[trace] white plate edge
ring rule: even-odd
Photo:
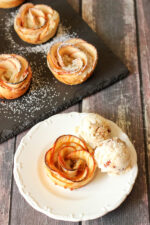
[[[126,188],[126,192],[122,198],[112,206],[112,205],[107,208],[103,208],[102,212],[92,215],[85,215],[80,218],[78,217],[79,218],[70,215],[66,216],[61,216],[52,212],[50,212],[45,209],[41,209],[38,205],[37,203],[30,199],[26,192],[23,189],[23,187],[20,181],[19,174],[17,170],[18,168],[19,170],[19,166],[16,160],[17,160],[17,158],[21,152],[22,147],[24,144],[24,142],[28,136],[29,138],[30,136],[40,125],[41,124],[51,121],[52,118],[55,117],[59,117],[63,115],[67,114],[72,117],[72,115],[76,114],[77,115],[81,114],[84,115],[89,114],[87,113],[81,113],[75,112],[71,112],[69,113],[58,114],[53,116],[52,116],[45,120],[40,122],[31,128],[28,132],[22,139],[16,151],[14,158],[14,167],[13,172],[15,181],[18,187],[20,193],[25,199],[28,203],[28,204],[38,211],[54,219],[59,220],[75,222],[83,221],[88,220],[96,219],[100,217],[105,215],[106,213],[110,212],[120,206],[123,201],[124,201],[131,191],[135,182],[138,172],[138,167],[136,162],[136,169],[134,173],[133,172],[134,177],[133,178]],[[103,118],[108,121],[118,126],[117,124],[110,120]],[[123,133],[128,137],[123,131],[121,132]],[[131,141],[130,141],[132,145],[133,145]]]

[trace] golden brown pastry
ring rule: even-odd
[[[0,0],[0,8],[9,8],[16,7],[25,1],[26,0]]]
[[[93,151],[87,147],[86,143],[82,140],[75,136],[69,135],[63,135],[58,138],[55,142],[52,148],[46,153],[45,158],[46,167],[48,174],[48,175],[52,181],[56,184],[65,188],[68,188],[72,190],[75,189],[79,188],[85,185],[90,182],[94,175],[96,169],[96,165],[93,154]]]
[[[46,5],[34,5],[31,3],[26,3],[28,4],[24,4],[20,9],[19,12],[16,17],[14,23],[14,28],[17,33],[22,40],[29,43],[34,44],[39,44],[43,43],[47,41],[55,35],[59,22],[59,16],[58,12],[54,10],[50,7]]]
[[[53,44],[50,49],[47,56],[47,60],[48,66],[51,71],[57,79],[63,83],[70,85],[74,85],[82,83],[88,79],[92,74],[96,66],[97,62],[98,56],[96,48],[92,45],[81,39],[74,38],[68,40],[64,42],[58,42]]]
[[[29,64],[26,59],[21,56],[13,54],[4,54],[0,55],[0,98],[9,99],[14,99],[19,97],[25,93],[28,90],[30,83],[32,75],[31,66],[30,68]]]

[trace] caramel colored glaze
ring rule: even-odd
[[[69,188],[71,190],[79,188],[85,185],[90,182],[94,175],[96,169],[96,165],[93,154],[88,148],[85,142],[78,138],[78,137],[70,135],[63,135],[58,138],[51,149],[49,149],[45,155],[45,159],[46,169],[48,173],[49,178],[56,184],[65,188]]]

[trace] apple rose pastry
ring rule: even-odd
[[[85,185],[90,182],[94,175],[94,173],[96,169],[96,165],[93,154],[93,151],[86,146],[85,142],[78,138],[78,137],[70,135],[63,135],[58,138],[55,142],[52,148],[46,153],[45,158],[46,167],[48,172],[48,175],[52,181],[56,184],[65,188],[68,188],[72,190],[75,189],[79,188]]]
[[[50,49],[47,56],[47,60],[48,66],[51,71],[57,79],[63,83],[70,85],[74,85],[82,83],[88,79],[92,74],[96,66],[97,62],[98,56],[96,48],[92,45],[81,39],[74,38],[68,40],[64,42],[58,42],[53,44]]]
[[[100,145],[102,141],[106,140],[106,139],[110,138],[111,134],[111,130],[109,126],[106,121],[102,117],[97,114],[93,113],[89,113],[89,115],[84,117],[81,121],[81,122],[77,130],[78,133],[80,137],[81,137],[94,149]]]
[[[31,3],[26,3],[28,4],[24,4],[20,9],[19,12],[16,17],[14,23],[14,28],[17,33],[22,40],[29,43],[34,44],[39,44],[43,43],[47,41],[55,35],[59,22],[59,16],[58,12],[54,10],[50,7],[46,5],[41,4],[39,5],[34,5]]]
[[[0,0],[0,8],[9,8],[16,7],[25,1],[23,0]]]
[[[26,59],[21,56],[13,54],[4,54],[0,55],[0,98],[9,99],[14,99],[19,97],[25,93],[28,90],[30,83],[32,75],[32,72],[30,67],[29,64]]]

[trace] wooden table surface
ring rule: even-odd
[[[12,174],[13,168],[13,159],[15,151],[21,139],[27,133],[25,132],[0,145],[0,225],[80,225],[146,225],[150,224],[149,219],[150,205],[149,207],[150,199],[149,191],[150,177],[150,113],[150,0],[67,0],[97,34],[102,38],[105,43],[128,67],[131,72],[127,78],[96,94],[83,100],[82,102],[66,110],[66,112],[72,111],[87,112],[96,112],[109,119],[115,122],[127,133],[134,144],[137,151],[139,171],[138,177],[131,193],[120,207],[101,218],[95,220],[77,223],[57,221],[49,218],[30,207],[22,197],[18,191]]]

